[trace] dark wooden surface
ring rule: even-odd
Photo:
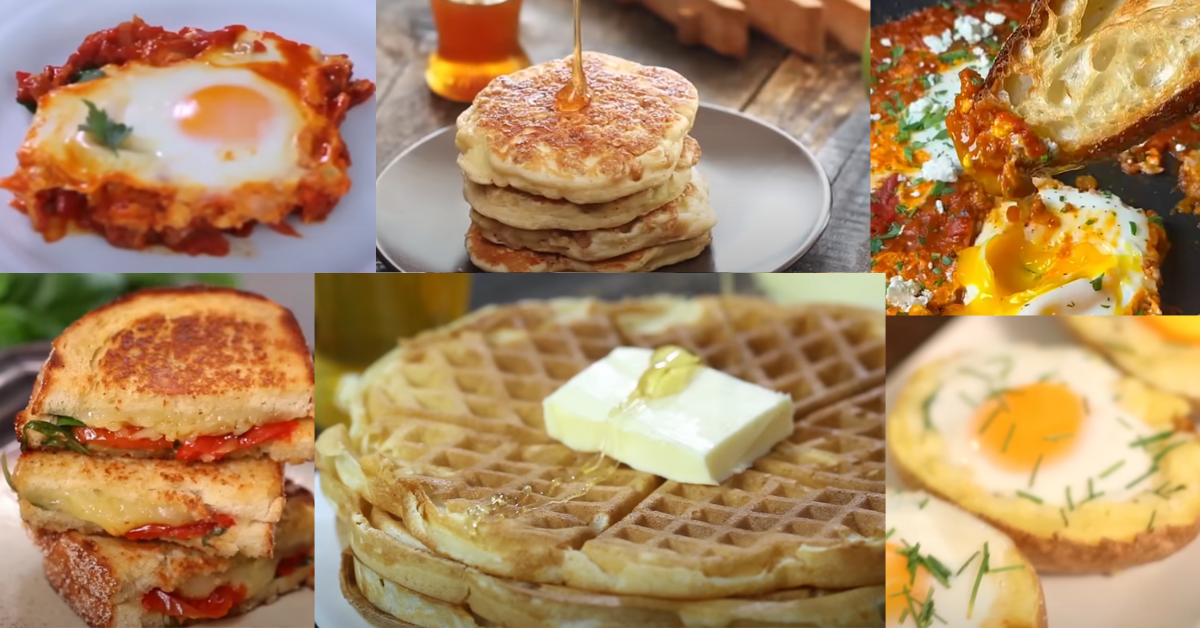
[[[779,126],[813,149],[833,184],[834,204],[830,226],[816,246],[789,270],[796,272],[866,272],[868,265],[868,201],[869,111],[861,75],[859,55],[830,42],[832,52],[819,62],[796,55],[761,35],[753,35],[749,56],[742,60],[723,57],[703,47],[680,45],[672,26],[637,5],[619,5],[614,0],[588,0],[583,3],[585,48],[619,55],[645,64],[672,67],[697,85],[702,101],[737,109]],[[426,59],[436,46],[436,32],[427,0],[377,0],[377,175],[399,153],[433,131],[451,124],[466,106],[436,97],[424,84]],[[572,48],[572,0],[525,0],[521,18],[521,42],[534,63],[568,55]]]
[[[574,297],[589,296],[610,300],[619,300],[623,298],[667,293],[691,295],[720,292],[719,275],[714,273],[678,274],[604,275],[579,275],[557,274],[539,276],[492,274],[480,274],[473,277],[471,295],[471,309],[485,305],[510,302],[525,299],[547,299],[557,297]],[[759,294],[750,275],[736,275],[735,288],[739,294]]]
[[[888,371],[895,368],[922,345],[948,321],[943,317],[906,317],[889,316],[886,322],[886,364]]]

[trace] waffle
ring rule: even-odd
[[[350,557],[344,565],[344,576],[352,573],[361,588],[359,592],[376,607],[419,625],[451,625],[471,616],[480,625],[522,626],[526,628],[559,626],[586,619],[592,626],[684,626],[703,616],[708,625],[732,625],[752,621],[754,626],[865,626],[879,622],[884,587],[877,586],[838,591],[807,588],[782,591],[754,598],[690,601],[600,594],[552,585],[534,585],[491,576],[431,553],[406,532],[402,524],[378,509],[368,509],[368,515],[355,514]],[[438,613],[435,622],[428,615]]]
[[[430,553],[486,575],[598,593],[690,600],[762,595],[798,588],[845,589],[881,584],[884,528],[882,398],[883,360],[882,317],[873,312],[833,306],[784,307],[749,297],[686,299],[665,297],[606,304],[591,300],[562,300],[488,308],[410,341],[368,370],[352,403],[352,426],[326,431],[317,447],[323,479],[337,480],[325,489],[343,516],[370,504],[392,515]],[[541,399],[593,362],[621,345],[656,346],[667,341],[689,348],[710,365],[752,382],[790,393],[796,404],[797,430],[752,468],[715,487],[674,483],[623,466],[577,500],[548,504],[551,498],[579,487],[570,480],[551,490],[552,479],[567,478],[589,458],[548,438],[542,422]],[[529,511],[503,518],[469,516],[468,508],[497,493],[517,494],[530,485]]]

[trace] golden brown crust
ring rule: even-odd
[[[1050,137],[1058,143],[1059,151],[1052,159],[1031,169],[1034,174],[1049,174],[1117,153],[1145,140],[1158,131],[1200,111],[1200,72],[1193,68],[1177,86],[1160,85],[1154,80],[1138,80],[1127,88],[1135,92],[1106,89],[1096,93],[1088,92],[1066,100],[1065,108],[1072,103],[1098,104],[1111,113],[1103,119],[1103,135],[1081,141],[1050,134],[1034,119],[1024,116],[1043,137]],[[1185,58],[1189,52],[1170,48],[1177,38],[1170,20],[1181,14],[1192,15],[1191,3],[1176,3],[1168,8],[1148,0],[1127,0],[1100,23],[1091,25],[1092,31],[1080,31],[1094,42],[1108,38],[1109,50],[1123,40],[1129,41],[1128,33],[1147,23],[1160,23],[1161,33],[1151,32],[1133,48],[1120,50],[1114,54],[1136,55],[1149,72],[1154,73],[1172,57]],[[1035,0],[1029,18],[1003,45],[987,78],[981,97],[994,97],[1004,91],[1006,79],[1018,75],[1049,82],[1056,78],[1042,76],[1040,72],[1046,40],[1056,38],[1052,30],[1058,30],[1060,40],[1069,28],[1063,23],[1080,17],[1058,14],[1064,3]],[[1082,56],[1078,63],[1088,65],[1086,72],[1100,73],[1112,62],[1112,54],[1100,46]],[[1085,1],[1074,3],[1075,12],[1082,13],[1086,8],[1097,14],[1102,10]],[[1022,108],[1010,97],[1000,97],[1020,114]],[[1123,96],[1119,101],[1108,102],[1108,94]],[[1041,94],[1048,93],[1054,86],[1041,85]],[[1146,41],[1162,42],[1162,46],[1143,46]],[[1085,22],[1096,18],[1089,14],[1082,17]],[[1155,9],[1163,10],[1152,15],[1142,15]],[[1071,40],[1073,46],[1083,45],[1077,40]],[[1033,44],[1032,52],[1023,49]]]
[[[1113,572],[1162,559],[1180,550],[1194,539],[1200,531],[1200,520],[1189,526],[1171,526],[1156,528],[1151,532],[1140,533],[1130,542],[1120,542],[1103,538],[1097,546],[1062,538],[1056,533],[1049,537],[1036,535],[1013,526],[999,519],[972,512],[975,516],[1000,530],[1010,537],[1039,573],[1086,573]],[[909,488],[924,491],[940,499],[953,503],[949,497],[908,470],[899,456],[891,455],[891,459],[901,481]]]

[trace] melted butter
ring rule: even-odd
[[[486,518],[500,520],[509,517],[518,517],[537,507],[565,503],[582,497],[593,487],[611,477],[620,465],[619,461],[605,455],[606,443],[601,443],[600,452],[586,462],[577,472],[565,477],[554,477],[544,493],[535,493],[530,485],[525,485],[520,493],[512,495],[497,492],[478,504],[472,505],[465,513],[473,535],[477,533],[479,524]],[[635,387],[622,403],[613,408],[609,414],[610,425],[617,425],[641,404],[681,393],[685,390],[702,366],[699,358],[681,347],[669,345],[656,349],[651,357],[650,364],[639,378]],[[579,483],[574,490],[538,503],[533,496],[548,497],[561,485]]]
[[[561,112],[573,112],[582,109],[588,105],[590,101],[587,84],[582,65],[581,26],[581,0],[574,0],[574,19],[575,37],[574,56],[571,81],[556,94],[556,105]]]

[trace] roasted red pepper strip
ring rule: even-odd
[[[301,553],[281,560],[277,566],[276,577],[285,577],[293,573],[306,564],[306,561],[311,561],[312,557],[306,552]]]
[[[212,520],[183,526],[173,526],[158,524],[151,524],[132,529],[123,536],[130,540],[148,540],[166,538],[184,540],[206,536],[218,528],[227,529],[235,524],[234,519],[228,515],[218,514]]]
[[[226,616],[233,607],[245,599],[246,591],[244,586],[221,585],[217,587],[209,596],[201,600],[194,600],[163,591],[156,588],[142,597],[142,604],[145,609],[172,617],[192,619],[216,619]]]
[[[299,421],[294,420],[280,423],[276,423],[254,427],[239,436],[230,435],[220,436],[201,436],[190,442],[184,442],[177,451],[176,459],[190,461],[212,456],[212,460],[217,460],[235,451],[252,447],[267,441],[289,437],[297,428]]]

